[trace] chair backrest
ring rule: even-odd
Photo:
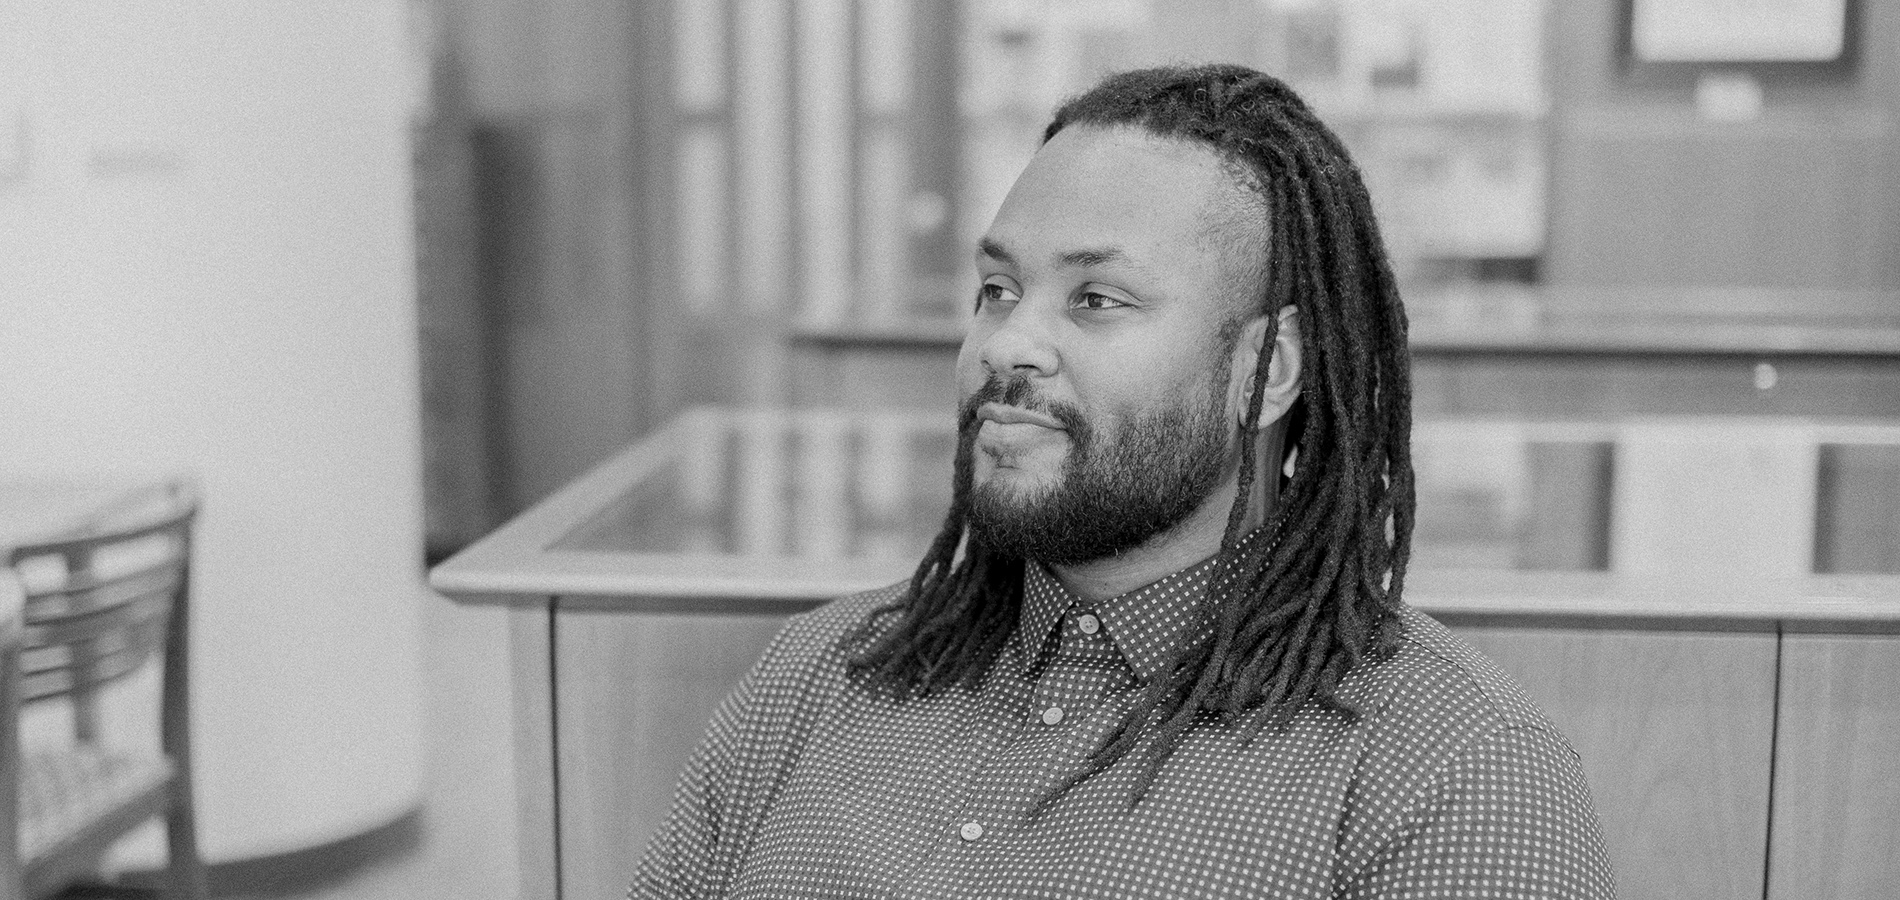
[[[86,531],[12,548],[7,560],[25,589],[18,690],[23,703],[69,696],[73,703],[78,738],[93,738],[91,693],[99,686],[136,671],[166,645],[170,618],[183,615],[189,567],[191,524],[197,509],[195,494],[186,483],[173,483],[144,503]]]

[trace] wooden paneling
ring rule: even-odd
[[[1728,900],[1761,897],[1767,833],[1775,654],[1774,634],[1464,628],[1457,631],[1515,677],[1549,714],[1580,754],[1597,803],[1620,895],[1627,900]]]
[[[1889,841],[1900,827],[1900,682],[1900,638],[1792,636],[1781,664],[1779,751],[1775,766],[1776,635],[1766,631],[1718,632],[1466,627],[1457,631],[1511,673],[1559,725],[1583,759],[1602,820],[1621,895],[1627,899],[1762,897],[1764,872],[1772,879],[1768,897],[1879,897],[1900,879]],[[529,796],[536,785],[558,779],[562,897],[615,896],[623,890],[645,841],[667,812],[677,772],[700,737],[709,715],[784,621],[780,617],[635,614],[570,610],[561,613],[554,636],[558,773],[532,770],[532,747],[523,746],[523,896],[546,896],[550,865],[537,866],[534,836],[551,832],[550,811]],[[518,721],[530,720],[546,676],[526,655],[545,635],[526,617],[517,630],[523,681]],[[521,740],[536,741],[530,721]]]
[[[562,897],[573,898],[623,897],[640,852],[669,809],[677,774],[702,735],[713,710],[751,666],[785,620],[776,616],[635,615],[568,611],[560,614],[554,644],[557,656],[560,849]]]
[[[558,887],[555,881],[555,791],[553,749],[549,601],[542,597],[540,604],[511,609],[509,615],[515,778],[516,833],[519,841],[519,899],[528,900],[556,897]]]
[[[1900,884],[1900,762],[1900,639],[1892,636],[1789,636],[1784,640],[1768,898],[1777,900],[1891,898]]]

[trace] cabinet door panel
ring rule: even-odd
[[[1900,638],[1889,636],[1791,636],[1784,639],[1769,898],[1892,898],[1900,887]]]
[[[561,611],[557,617],[554,634],[561,883],[563,897],[624,897],[639,852],[667,814],[678,772],[702,736],[713,711],[749,669],[784,622],[782,616],[725,616]]]
[[[1484,628],[1459,628],[1458,632],[1512,675],[1547,712],[1579,752],[1595,798],[1621,896],[1626,900],[1761,897],[1767,837],[1768,791],[1773,722],[1775,637],[1771,634]]]

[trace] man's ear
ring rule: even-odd
[[[1277,311],[1278,327],[1274,340],[1258,427],[1264,429],[1284,416],[1299,395],[1301,384],[1301,342],[1300,319],[1295,306],[1287,305]],[[1268,314],[1262,314],[1246,324],[1234,348],[1228,396],[1228,414],[1237,427],[1243,424],[1249,407],[1250,391],[1269,322]]]

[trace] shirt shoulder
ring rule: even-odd
[[[1348,676],[1341,696],[1364,709],[1364,737],[1352,802],[1356,814],[1345,830],[1352,838],[1340,845],[1343,880],[1335,895],[1351,897],[1547,896],[1613,898],[1613,883],[1589,787],[1578,755],[1556,726],[1512,678],[1489,659],[1426,614],[1402,608],[1400,644],[1393,655]]]
[[[1437,733],[1446,750],[1478,743],[1497,733],[1513,729],[1532,729],[1550,734],[1570,757],[1576,755],[1555,725],[1514,679],[1488,658],[1426,614],[1404,606],[1400,613],[1401,636],[1396,651],[1389,657],[1353,673],[1341,687],[1341,697],[1368,712],[1374,727],[1412,732],[1427,730]]]
[[[780,682],[790,679],[804,681],[827,672],[842,675],[849,658],[848,638],[862,629],[864,625],[893,613],[905,596],[908,580],[838,598],[813,609],[790,616],[755,666],[750,679],[757,682]]]

